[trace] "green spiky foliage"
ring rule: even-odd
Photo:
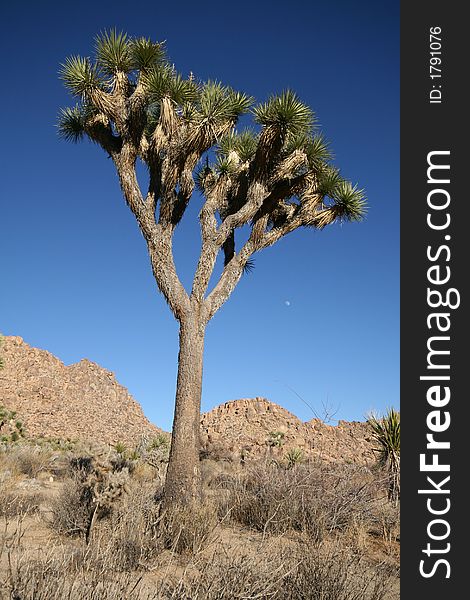
[[[114,448],[115,452],[120,455],[124,456],[127,452],[128,450],[126,445],[122,442],[119,441],[115,443]]]
[[[62,66],[61,74],[65,87],[70,91],[73,96],[84,98],[95,91],[101,89],[105,84],[105,80],[101,78],[99,73],[98,64],[93,64],[89,58],[85,58],[78,56],[72,56],[67,58],[65,62]]]
[[[257,105],[249,95],[237,91],[216,81],[200,82],[192,74],[185,79],[166,58],[163,44],[146,38],[131,38],[124,33],[111,30],[99,34],[95,41],[96,59],[71,55],[62,65],[60,73],[66,87],[79,101],[75,106],[61,109],[58,119],[59,136],[68,141],[77,142],[87,137],[103,146],[112,157],[122,150],[122,144],[126,137],[134,136],[135,158],[161,171],[164,149],[171,146],[174,164],[179,163],[179,172],[172,179],[176,186],[187,161],[200,193],[208,193],[218,179],[230,177],[230,185],[222,211],[225,215],[240,210],[250,183],[257,179],[268,184],[266,198],[259,214],[268,214],[265,233],[274,225],[284,224],[282,235],[299,226],[321,229],[336,221],[360,221],[366,213],[365,192],[341,177],[339,170],[331,165],[332,155],[329,145],[316,129],[316,118],[312,110],[291,90],[286,90]],[[239,118],[251,110],[254,128],[238,131],[235,126]],[[216,159],[207,169],[197,165],[208,150]],[[265,245],[278,236],[265,236]]]
[[[285,135],[288,133],[295,135],[302,134],[312,129],[315,120],[313,111],[308,106],[301,102],[295,93],[291,90],[287,90],[278,95],[274,95],[266,102],[255,107],[253,111],[256,122],[266,127],[272,127]]]
[[[373,415],[369,416],[367,421],[372,430],[372,435],[377,446],[375,450],[378,454],[380,466],[388,470],[388,499],[394,502],[398,502],[400,495],[400,413],[390,408],[382,418]]]
[[[199,478],[198,441],[202,365],[193,379],[187,365],[202,362],[201,345],[206,325],[228,298],[242,276],[253,268],[253,255],[300,227],[320,230],[336,222],[362,220],[366,211],[364,192],[344,178],[333,164],[332,150],[318,130],[315,114],[292,90],[286,90],[257,104],[251,96],[215,80],[202,81],[190,72],[187,76],[179,73],[166,55],[164,44],[143,37],[133,38],[122,32],[108,30],[96,36],[94,57],[71,56],[61,65],[60,76],[75,102],[71,107],[61,109],[58,118],[58,131],[61,138],[73,142],[89,139],[99,145],[114,163],[125,200],[136,219],[147,246],[156,283],[185,334],[190,330],[195,338],[180,347],[175,418],[165,497],[195,497]],[[178,277],[172,250],[173,234],[191,201],[200,203],[201,248],[191,291],[186,290]],[[224,257],[222,272],[211,291],[209,287],[219,254]],[[148,187],[142,190],[136,170],[139,162],[148,170]],[[237,128],[241,116],[252,126]],[[198,349],[184,355],[197,341]]]
[[[286,469],[291,469],[302,463],[305,459],[303,450],[299,448],[292,448],[287,451],[285,456],[286,464]]]
[[[114,29],[103,33],[96,38],[96,50],[97,66],[101,69],[102,73],[112,77],[121,72],[128,73],[132,68],[131,44],[129,42],[127,34],[117,31]]]

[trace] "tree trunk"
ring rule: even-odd
[[[194,313],[183,318],[180,323],[178,371],[175,409],[169,462],[164,490],[164,498],[163,507],[167,508],[175,504],[190,504],[200,501],[201,493],[201,480],[199,459],[200,443],[200,408],[202,388],[203,356],[205,325]]]

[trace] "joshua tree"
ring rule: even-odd
[[[400,413],[393,409],[389,409],[386,415],[382,419],[372,415],[368,419],[368,423],[372,429],[374,439],[377,443],[378,447],[379,465],[388,470],[388,499],[396,504],[400,496]]]
[[[322,228],[337,221],[359,221],[365,213],[364,192],[344,179],[332,164],[328,145],[316,131],[314,113],[289,89],[256,106],[249,96],[215,81],[200,81],[191,74],[186,79],[166,60],[163,45],[144,38],[131,39],[126,34],[109,31],[96,37],[94,60],[72,55],[61,66],[61,79],[78,103],[59,112],[58,131],[63,139],[75,142],[87,137],[101,146],[114,163],[125,200],[134,215],[146,243],[156,284],[180,325],[177,388],[171,448],[165,491],[166,500],[198,500],[200,484],[199,453],[199,431],[205,326],[229,297],[244,272],[250,268],[252,255],[300,227]],[[191,290],[186,290],[177,275],[172,250],[172,235],[195,194],[203,202],[200,212],[201,248]],[[147,166],[149,177],[148,189],[142,190],[135,175],[138,160]],[[214,287],[209,292],[208,287],[219,253],[224,257],[224,268]],[[236,130],[237,121],[242,114],[252,115],[253,129]],[[236,232],[244,226],[249,228],[248,239],[240,244]]]

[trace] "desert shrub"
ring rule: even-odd
[[[114,503],[123,493],[128,491],[129,472],[127,468],[120,465],[119,469],[114,469],[112,463],[101,463],[87,457],[78,457],[71,460],[72,478],[64,484],[61,492],[52,504],[52,516],[51,527],[60,533],[72,535],[85,535],[87,543],[96,520],[108,515],[112,510]]]
[[[116,453],[123,456],[126,454],[127,454],[128,450],[127,446],[122,442],[118,441],[114,446],[114,449]]]
[[[252,467],[244,477],[225,481],[226,493],[220,495],[219,507],[219,516],[229,512],[233,521],[260,531],[276,534],[284,533],[290,529],[308,533],[313,540],[321,541],[327,533],[337,530],[345,530],[359,519],[367,518],[373,498],[374,489],[367,472],[352,465],[337,467],[319,467],[308,465],[297,465],[296,469],[287,470],[275,465]]]
[[[91,489],[78,479],[70,479],[65,481],[59,495],[52,501],[51,508],[51,512],[52,518],[50,524],[53,530],[59,533],[67,535],[85,535],[88,529],[93,509],[93,497]]]
[[[284,442],[285,432],[279,431],[271,431],[266,441],[266,445],[273,447],[282,447],[282,446]]]
[[[147,463],[139,460],[135,462],[134,467],[132,473],[132,477],[133,481],[138,481],[142,483],[147,483],[154,482],[157,476],[156,469]]]
[[[216,490],[232,490],[239,486],[244,479],[238,474],[228,472],[211,470],[205,467],[203,474],[205,482],[210,489]],[[212,461],[206,461],[204,462],[210,464]]]
[[[133,456],[139,464],[144,463],[152,468],[156,477],[161,484],[163,483],[166,475],[166,471],[169,458],[170,444],[170,437],[162,433],[152,437],[143,434],[139,443],[133,452]],[[139,470],[142,474],[142,469]]]
[[[127,458],[121,454],[116,457],[110,459],[110,464],[113,472],[117,472],[127,470],[128,473],[131,474],[134,472],[136,463],[135,460]]]
[[[253,599],[294,600],[394,600],[398,598],[398,573],[396,569],[366,559],[364,554],[350,549],[342,541],[328,542],[314,546],[306,535],[296,541],[280,538],[268,538],[260,543],[252,541],[235,552],[229,551],[220,542],[211,549],[186,558],[179,556],[176,564],[171,553],[162,553],[156,539],[160,525],[154,489],[149,485],[143,490],[135,486],[117,507],[109,519],[101,523],[89,545],[49,545],[37,551],[20,547],[24,538],[18,526],[13,526],[2,544],[2,538],[7,530],[0,526],[0,559],[9,571],[0,578],[0,598],[20,600],[49,600],[53,598],[67,598],[71,600],[115,600],[120,597],[129,600],[245,600]],[[152,575],[148,579],[143,571],[152,569]],[[149,553],[151,549],[156,560],[151,562]]]
[[[369,416],[367,422],[372,431],[372,437],[376,444],[375,450],[378,454],[378,463],[388,474],[387,496],[389,500],[397,504],[400,497],[400,413],[390,408],[385,416],[381,418],[374,415]]]
[[[288,573],[282,581],[280,597],[284,600],[312,600],[321,598],[323,600],[379,600],[397,598],[398,594],[391,589],[393,582],[397,583],[398,574],[395,568],[381,564],[373,566],[361,555],[356,555],[338,545],[331,547],[322,545],[316,548],[301,546],[290,557],[291,562],[296,562],[297,566]]]
[[[140,569],[160,554],[162,547],[158,534],[160,508],[159,501],[161,490],[152,483],[145,484],[134,485],[113,512],[110,517],[109,522],[103,532],[104,539],[109,539],[109,546],[114,562],[114,567],[116,571]]]
[[[307,545],[295,550],[272,552],[261,547],[258,552],[236,556],[232,555],[214,554],[210,557],[202,556],[193,564],[198,569],[194,572],[188,571],[177,581],[166,580],[162,584],[158,597],[164,599],[177,598],[181,600],[246,600],[251,599],[294,600],[387,600],[398,599],[398,594],[392,590],[393,585],[398,588],[397,573],[392,569],[381,566],[373,568],[359,556],[352,555],[338,547],[329,548],[323,547],[313,549]]]
[[[75,456],[70,459],[69,466],[71,475],[80,479],[82,479],[92,473],[94,469],[93,458],[92,456]]]
[[[382,500],[376,502],[373,506],[369,516],[368,526],[368,533],[382,540],[385,544],[388,551],[392,553],[394,544],[400,537],[400,510],[397,504]]]
[[[25,433],[22,421],[18,419],[16,411],[12,411],[0,404],[0,440],[3,444],[14,443],[24,437]]]
[[[181,600],[232,600],[273,598],[281,600],[279,593],[283,576],[287,573],[288,567],[271,556],[261,552],[254,555],[247,554],[239,556],[214,554],[209,557],[202,557],[195,563],[196,571],[192,573],[188,570],[178,581],[166,580],[162,582],[159,592],[159,598],[167,600],[174,598]]]
[[[199,455],[201,461],[212,461],[220,463],[225,465],[234,463],[237,459],[237,453],[230,449],[223,443],[211,443],[209,447],[204,448],[200,450]]]
[[[51,452],[40,447],[23,443],[20,445],[11,447],[4,454],[3,459],[4,467],[8,468],[13,472],[24,475],[31,478],[36,478],[40,472],[48,469],[51,458]]]
[[[63,452],[61,453],[75,451],[79,444],[78,440],[72,440],[69,438],[65,439],[59,438],[36,438],[35,442],[49,448],[54,451]]]
[[[398,581],[396,571],[382,566],[372,568],[359,557],[351,555],[339,548],[319,548],[312,551],[307,547],[295,552],[270,552],[260,547],[257,552],[239,555],[225,554],[217,550],[211,555],[200,555],[182,572],[153,581],[151,587],[143,585],[142,576],[137,573],[113,571],[113,563],[108,556],[96,563],[98,555],[90,552],[77,554],[58,546],[35,557],[23,554],[9,563],[9,576],[0,585],[0,596],[17,600],[49,600],[53,598],[68,598],[72,600],[115,600],[122,597],[128,600],[245,600],[253,599],[292,600],[393,600],[398,597]]]
[[[59,557],[46,556],[36,559],[29,557],[21,557],[17,565],[11,565],[8,579],[4,582],[0,582],[0,598],[8,598],[12,600],[47,600],[65,598],[72,600],[115,600],[119,598],[130,600],[157,600],[158,596],[154,594],[142,595],[139,590],[140,578],[136,575],[129,573],[118,573],[91,568],[88,564],[84,564],[78,569],[74,569],[72,561],[69,556],[64,555]]]
[[[10,518],[27,514],[34,514],[38,512],[44,496],[39,492],[24,494],[26,493],[21,493],[4,484],[0,483],[0,517]]]
[[[150,560],[162,550],[155,541],[156,513],[155,488],[148,485],[145,489],[135,486],[105,521],[101,522],[89,544],[69,545],[57,540],[55,544],[36,550],[21,546],[24,538],[18,526],[10,526],[11,531],[2,542],[2,535],[8,530],[0,526],[0,560],[10,569],[5,578],[0,573],[0,598],[9,598],[17,600],[50,600],[54,598],[68,598],[72,600],[115,600],[120,597],[129,600],[148,600],[162,598],[155,593],[141,594],[139,587],[141,577],[134,572],[152,567]],[[80,482],[71,480],[65,484],[77,484],[77,490]],[[71,512],[75,519],[77,514],[76,510]]]

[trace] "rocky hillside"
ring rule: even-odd
[[[0,371],[0,405],[17,412],[29,436],[59,438],[81,439],[114,444],[118,441],[128,444],[135,444],[142,434],[155,435],[161,431],[145,417],[141,408],[124,387],[116,381],[113,373],[86,359],[67,367],[49,352],[29,346],[21,337],[5,336],[0,351],[4,366]]]
[[[356,463],[367,463],[373,459],[372,444],[370,438],[370,432],[366,423],[340,421],[337,426],[327,425],[317,418],[305,423],[285,409],[263,398],[232,400],[202,415],[201,426],[202,445],[208,453],[223,455],[227,452],[230,458],[236,458],[241,453],[247,457],[268,455],[281,458],[291,449],[300,449],[304,457],[320,457],[326,460],[343,460]]]
[[[86,359],[68,367],[47,351],[31,347],[19,337],[5,337],[0,352],[5,367],[0,370],[0,405],[17,412],[28,436],[88,440],[113,444],[120,440],[131,447],[138,442],[142,434],[155,435],[162,431],[148,421],[140,406],[116,380],[113,373]],[[321,457],[327,460],[341,460],[363,464],[373,459],[370,433],[365,423],[340,421],[337,426],[327,425],[317,418],[305,423],[288,411],[264,398],[232,400],[201,416],[201,439],[203,451],[213,456],[235,460],[265,457],[284,459],[289,450],[300,449],[304,457]]]

